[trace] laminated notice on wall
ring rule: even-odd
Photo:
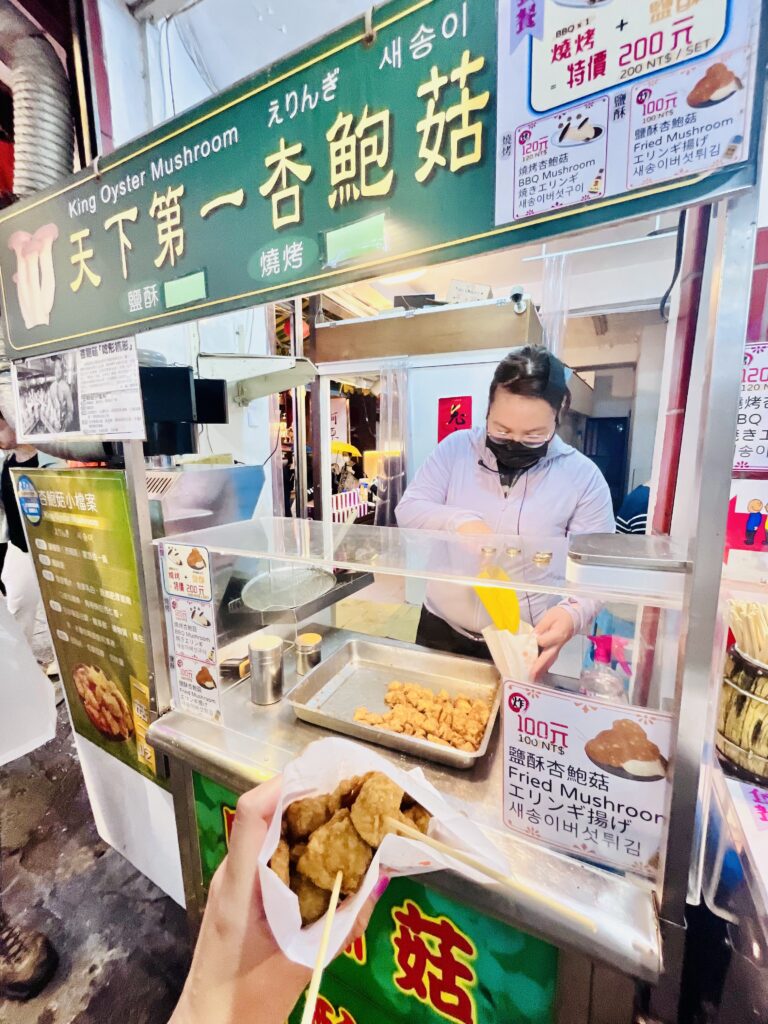
[[[93,438],[108,440],[146,439],[136,346],[134,337],[89,345],[63,353],[30,358],[13,363],[12,375],[16,408],[18,441],[32,443]]]

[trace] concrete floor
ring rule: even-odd
[[[68,718],[61,706],[57,739],[36,752],[0,769],[0,835],[3,845],[0,884],[4,908],[15,922],[46,931],[62,958],[56,977],[39,997],[25,1004],[0,1000],[1,1024],[105,1024],[110,1020],[126,1024],[164,1024],[171,1014],[187,972],[189,957],[184,911],[98,838],[73,743]]]

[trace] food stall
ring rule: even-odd
[[[197,924],[211,876],[224,854],[238,793],[286,768],[313,740],[339,732],[380,748],[401,767],[420,770],[505,857],[517,889],[458,878],[451,870],[393,883],[365,938],[325,974],[324,1020],[369,1020],[372,999],[381,1020],[631,1021],[637,1007],[660,1021],[676,1021],[687,903],[700,900],[717,694],[725,637],[720,557],[739,395],[738,368],[748,312],[743,268],[752,258],[762,103],[763,3],[722,0],[648,5],[551,0],[544,4],[398,0],[118,151],[52,193],[12,207],[0,217],[0,264],[10,346],[20,375],[30,360],[225,311],[303,295],[390,269],[439,262],[578,232],[652,212],[690,208],[680,235],[682,286],[669,343],[683,348],[666,396],[669,405],[655,485],[659,537],[586,540],[525,536],[482,538],[335,522],[324,502],[318,521],[263,515],[152,537],[146,467],[138,437],[123,449],[144,637],[149,643],[146,750],[168,767],[187,909]],[[433,581],[508,601],[520,596],[601,603],[634,626],[623,700],[614,704],[582,693],[578,670],[559,664],[540,686],[520,678],[337,622],[333,607],[389,579],[417,592]],[[422,737],[389,730],[384,699],[392,683],[418,684],[455,702],[486,701],[483,735]],[[388,319],[370,356],[383,360],[423,356],[414,338],[444,336],[443,359],[472,348],[458,307]],[[32,472],[16,482],[33,544],[38,522],[86,512],[58,486],[38,487]],[[536,311],[513,301],[485,305],[489,337],[537,342],[543,334]],[[314,392],[320,422],[330,427],[330,394],[295,328],[293,367]],[[350,354],[334,347],[351,327],[315,329],[314,344],[331,376]],[[9,242],[14,232],[37,233],[53,223],[43,254]],[[407,927],[396,915],[410,906],[418,916]],[[453,328],[423,327],[443,316]]]

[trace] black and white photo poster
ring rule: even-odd
[[[28,358],[13,364],[13,382],[17,410],[18,438],[20,443],[35,443],[67,437],[71,439],[96,438],[118,440],[145,439],[145,431],[136,346],[134,338],[123,338],[91,345],[59,354]]]

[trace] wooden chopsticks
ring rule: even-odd
[[[326,913],[320,946],[309,987],[307,992],[301,1024],[312,1024],[321,981],[324,969],[324,963],[330,939],[331,930],[340,896],[340,892],[343,876],[340,870],[336,876],[329,906]]]
[[[730,607],[730,625],[736,639],[736,644],[741,652],[756,661],[768,663],[768,607],[764,604],[752,603],[732,600]]]
[[[424,834],[414,827],[387,816],[385,823],[389,829],[441,852],[465,864],[494,881],[519,894],[528,896],[593,933],[597,933],[597,926],[590,918],[555,899],[482,862],[471,855]],[[321,940],[301,1019],[301,1024],[312,1024],[324,968],[324,963],[330,939],[331,929],[340,897],[342,874],[340,870],[336,876],[328,910],[325,917]]]
[[[421,832],[410,825],[392,818],[387,818],[386,823],[389,828],[409,838],[416,840],[465,864],[518,894],[525,895],[535,900],[561,915],[579,924],[592,933],[597,933],[597,926],[589,917],[576,911],[559,901],[517,880],[513,876],[504,874],[463,851],[452,847]]]

